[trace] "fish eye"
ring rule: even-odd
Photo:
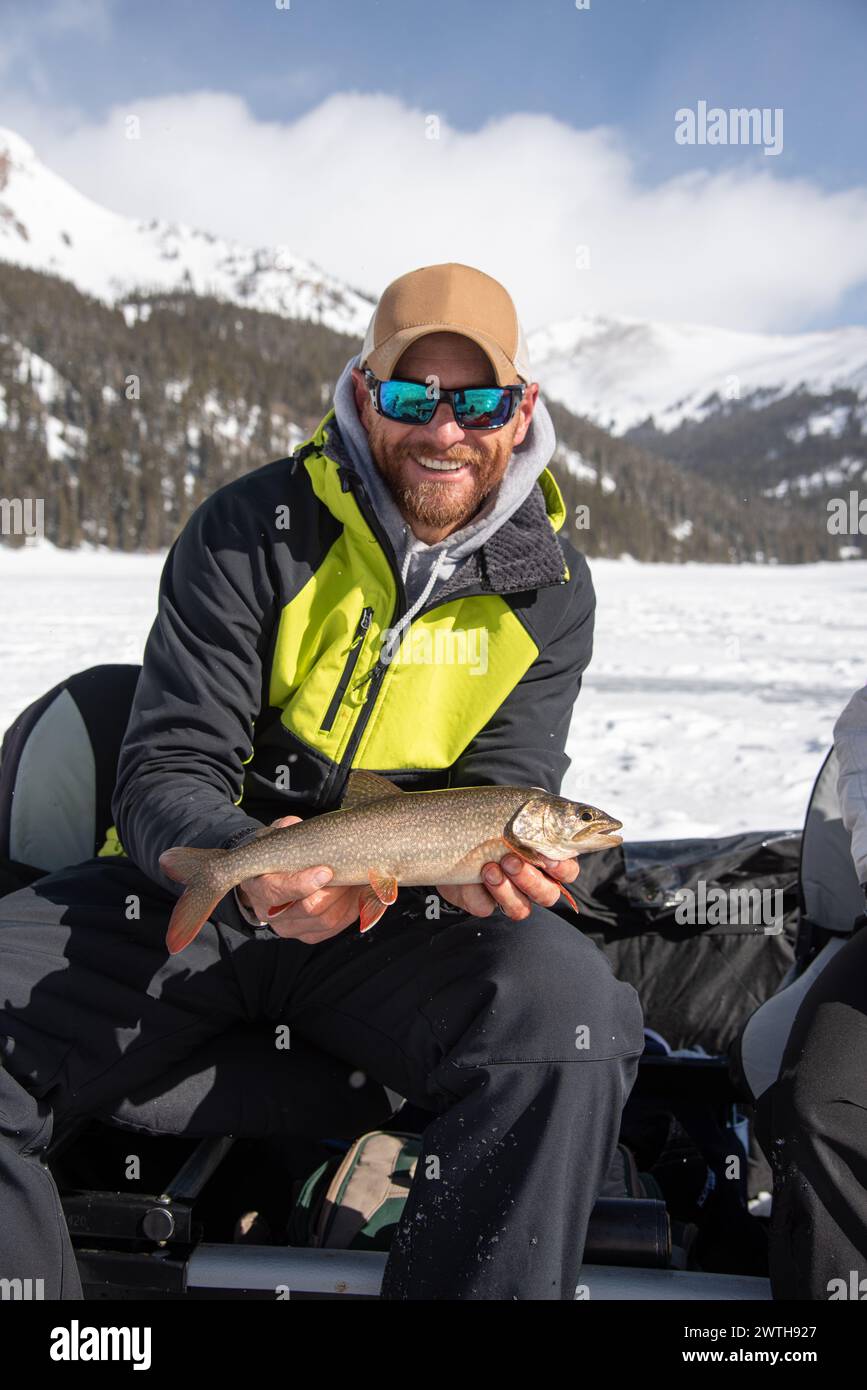
[[[588,810],[583,810],[580,816],[580,820],[587,822],[593,820],[592,813]]]

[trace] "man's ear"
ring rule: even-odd
[[[533,413],[539,393],[539,384],[535,382],[529,384],[516,413],[519,419],[513,440],[513,448],[522,443],[529,429]]]
[[[369,392],[362,371],[354,366],[351,370],[356,405],[360,421],[365,424],[366,411],[370,401]]]

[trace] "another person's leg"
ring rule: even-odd
[[[54,1179],[40,1159],[59,1120],[97,1113],[156,1078],[258,1005],[238,983],[234,947],[210,925],[184,953],[171,958],[165,949],[165,933],[172,899],[125,858],[97,859],[51,874],[0,900],[0,1279],[43,1279],[45,1298],[81,1298],[80,1282]],[[271,942],[248,941],[234,932],[238,943],[271,949]]]
[[[382,1296],[394,1299],[574,1299],[589,1218],[617,1142],[622,1109],[634,1081],[644,1042],[642,1013],[634,989],[615,978],[602,952],[565,919],[540,907],[525,921],[451,915],[429,922],[416,896],[414,907],[396,907],[363,937],[354,929],[310,948],[292,986],[285,1019],[297,1033],[351,1063],[438,1117],[426,1129],[417,1171],[387,1264]]]
[[[840,950],[823,971],[799,1007],[783,1058],[779,1079],[760,1098],[757,1105],[757,1133],[774,1172],[774,1186],[770,1241],[770,1273],[775,1300],[825,1300],[841,1286],[831,1282],[839,1279],[850,1289],[852,1275],[865,1282],[860,1296],[867,1294],[867,932],[864,928]]]

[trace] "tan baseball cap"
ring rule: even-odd
[[[381,296],[369,323],[358,366],[367,366],[381,381],[390,378],[401,355],[415,340],[434,332],[456,332],[476,342],[490,360],[499,386],[515,385],[517,379],[532,382],[526,340],[512,299],[501,283],[479,270],[456,262],[413,269],[390,283]]]

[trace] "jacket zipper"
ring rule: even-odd
[[[380,657],[373,668],[358,685],[367,684],[368,689],[343,755],[330,774],[322,794],[326,804],[331,801],[336,787],[342,792],[357,748],[375,706],[379,690],[388,668]],[[361,512],[380,545],[394,577],[397,601],[389,622],[389,627],[393,628],[407,610],[406,594],[390,539],[369,504],[363,484],[354,471],[339,464],[338,471],[343,491],[352,491]],[[471,587],[464,593],[458,593],[448,597],[462,597],[485,592]],[[442,601],[436,598],[415,616],[418,618]],[[317,447],[311,443],[311,451]]]
[[[484,594],[486,591],[469,586],[462,589],[450,592],[445,600],[438,597],[427,604],[415,614],[409,628],[405,629],[404,635],[410,630],[416,621],[434,610],[445,602],[451,602],[453,598],[475,597]],[[353,689],[358,690],[373,679],[382,665],[382,677],[389,663],[382,663],[381,659],[373,666],[354,684]]]
[[[365,700],[359,711],[342,758],[336,762],[323,791],[323,798],[327,804],[334,799],[335,789],[343,790],[354,755],[374,708],[378,691],[387,670],[380,657],[373,668]],[[377,540],[388,562],[394,578],[397,600],[389,621],[392,628],[406,610],[406,595],[391,542],[368,503],[364,487],[353,472],[340,466],[338,470],[343,491],[352,491],[361,512]]]
[[[355,630],[343,670],[320,727],[323,732],[330,731],[358,661],[364,642],[364,638],[369,628],[373,612],[371,607],[365,606]]]

